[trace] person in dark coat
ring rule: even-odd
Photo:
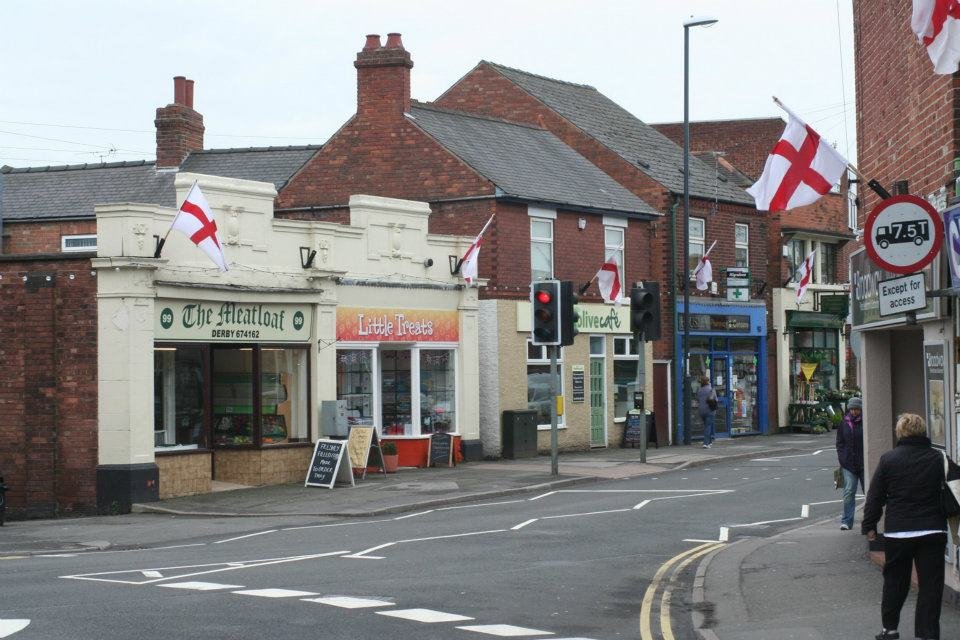
[[[899,638],[898,626],[901,610],[910,588],[912,567],[916,566],[918,589],[915,617],[915,637],[921,640],[939,640],[941,604],[944,584],[947,523],[941,507],[941,489],[944,479],[944,462],[942,452],[931,445],[923,418],[915,414],[904,413],[899,417],[896,426],[897,446],[883,455],[872,477],[865,504],[861,531],[872,541],[876,539],[878,522],[885,509],[883,588],[881,611],[883,628],[876,640],[894,640]],[[960,468],[950,460],[947,479],[960,478]]]
[[[856,502],[855,499],[858,483],[862,490],[864,485],[863,460],[862,400],[858,397],[851,397],[847,404],[847,412],[837,430],[836,439],[836,446],[839,464],[842,470],[844,479],[843,500],[843,509],[840,530],[850,530],[853,525]]]

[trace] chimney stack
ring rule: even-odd
[[[376,34],[367,35],[364,47],[358,54],[354,65],[357,70],[357,94],[358,98],[357,113],[359,117],[373,119],[387,115],[401,116],[411,108],[410,85],[410,69],[414,66],[410,54],[405,50],[399,33],[388,33],[386,46],[381,46],[380,36]]]
[[[194,81],[177,75],[174,79],[174,102],[156,110],[155,124],[156,128],[157,155],[156,168],[177,168],[190,151],[202,150],[204,133],[203,116],[193,109]]]

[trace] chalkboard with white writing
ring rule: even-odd
[[[316,442],[315,447],[305,481],[305,486],[311,486],[331,488],[338,482],[354,485],[352,470],[350,464],[342,464],[347,443],[343,440],[331,440],[321,439]]]
[[[438,432],[431,435],[429,462],[429,466],[441,465],[442,464],[452,468],[453,464],[453,436],[448,433]]]

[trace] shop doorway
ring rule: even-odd
[[[601,336],[590,336],[590,412],[591,418],[590,447],[601,447],[606,446],[606,414],[605,391],[605,339]]]
[[[718,397],[718,405],[715,415],[715,435],[729,435],[731,405],[729,385],[729,358],[727,354],[715,354],[711,359],[711,382]]]
[[[380,353],[380,376],[382,432],[386,435],[413,435],[412,376],[412,364],[411,351],[407,349],[383,349]]]

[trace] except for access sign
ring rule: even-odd
[[[870,213],[865,223],[864,238],[867,254],[877,266],[894,273],[907,274],[919,271],[932,262],[943,243],[944,232],[941,217],[926,200],[912,195],[897,195],[881,201]]]
[[[926,307],[926,297],[925,274],[921,272],[903,277],[878,282],[879,306],[879,312],[881,316],[889,316],[922,309]]]

